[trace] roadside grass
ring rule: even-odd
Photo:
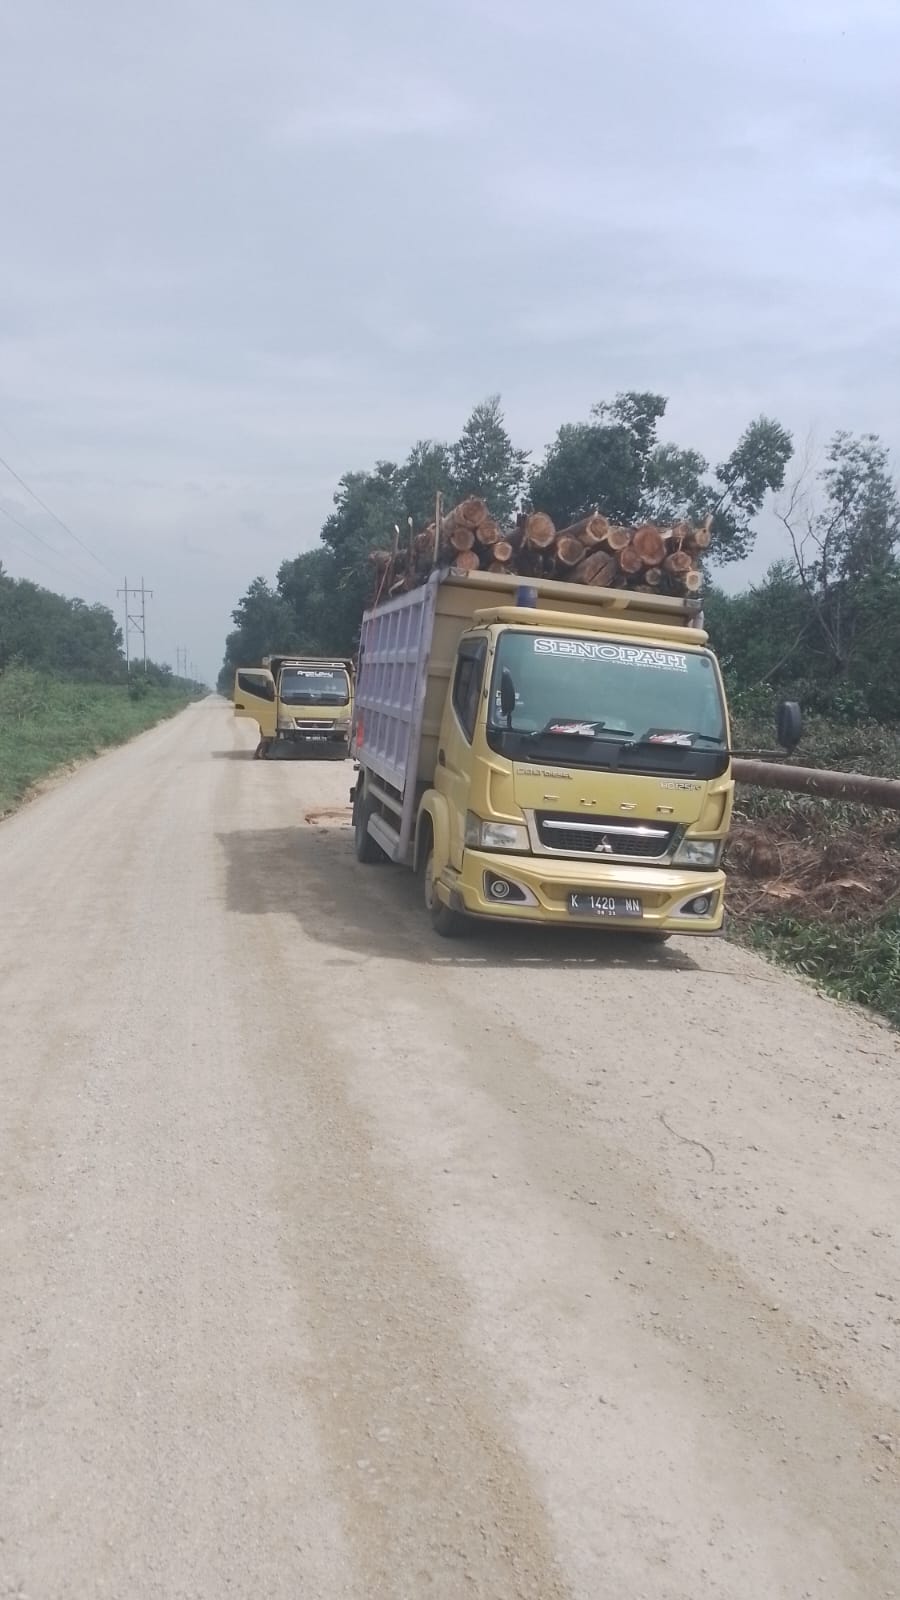
[[[900,814],[877,808],[742,786],[737,789],[734,826],[726,857],[731,936],[799,971],[836,998],[870,1007],[900,1029]],[[900,730],[871,722],[839,723],[812,717],[796,757],[797,764],[897,778],[900,774]],[[738,718],[734,744],[741,749],[771,743],[770,722]]]
[[[151,686],[137,698],[131,698],[127,685],[83,682],[51,677],[24,666],[12,666],[0,674],[0,817],[17,807],[34,784],[69,763],[101,753],[105,748],[122,743],[182,709],[191,698],[180,690]]]

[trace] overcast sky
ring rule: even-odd
[[[157,0],[153,7],[116,0],[6,0],[0,53],[0,453],[106,565],[81,550],[0,468],[0,504],[47,542],[42,545],[0,515],[0,558],[12,573],[108,603],[125,574],[152,584],[150,650],[169,661],[182,643],[213,680],[232,607],[252,577],[314,543],[341,471],[404,453],[418,436],[454,437],[473,402],[499,389],[515,441],[538,454],[558,426],[621,388],[655,388],[671,397],[667,433],[718,458],[760,410],[823,440],[835,426],[878,430],[894,448],[900,429],[900,11],[898,0],[619,0],[329,0]],[[770,527],[749,570],[759,571],[776,548]]]

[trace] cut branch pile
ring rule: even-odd
[[[516,574],[525,578],[548,577],[589,586],[625,588],[642,592],[672,595],[697,595],[703,585],[700,562],[711,541],[711,516],[698,525],[684,520],[666,526],[648,523],[632,528],[613,523],[597,512],[560,531],[545,513],[538,511],[520,515],[512,529],[502,529],[480,497],[468,497],[442,517],[438,532],[433,523],[411,537],[405,550],[396,539],[392,549],[372,551],[370,558],[376,570],[376,601],[423,584],[435,566]]]

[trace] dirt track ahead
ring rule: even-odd
[[[435,939],[408,874],[356,865],[344,819],[350,764],[251,762],[251,735],[212,700],[79,772],[0,829],[0,1596],[33,1600],[373,1600],[758,1600],[900,1596],[900,1164],[900,1056],[892,1035],[718,940],[646,949],[599,936],[479,933],[462,945]]]

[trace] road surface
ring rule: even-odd
[[[879,1600],[900,1593],[899,1051],[890,1032],[719,940],[647,948],[593,934],[479,933],[462,945],[432,935],[410,874],[355,863],[346,819],[349,763],[253,763],[251,730],[213,699],[77,772],[0,827],[0,1596],[31,1600],[464,1600]]]

